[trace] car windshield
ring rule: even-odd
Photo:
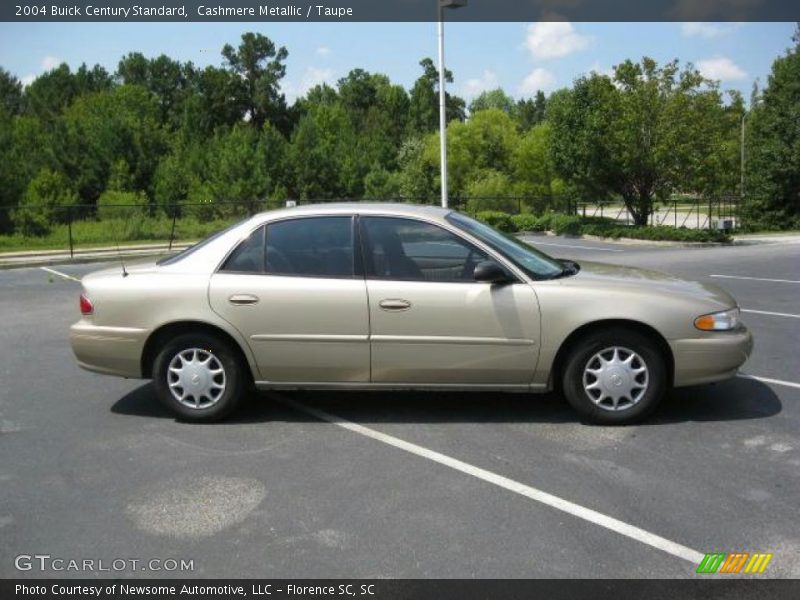
[[[456,212],[452,212],[446,216],[447,221],[485,243],[516,265],[531,277],[535,279],[550,279],[564,275],[564,265],[514,236],[504,234],[481,222]]]
[[[176,254],[168,255],[157,260],[156,264],[161,266],[173,264],[183,259],[211,242],[221,236],[242,224],[249,219],[244,219],[233,224],[228,227],[214,233],[193,245]]]

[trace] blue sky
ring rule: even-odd
[[[531,96],[538,88],[547,92],[570,84],[578,75],[594,70],[605,72],[622,60],[648,55],[663,63],[674,58],[695,63],[707,76],[721,80],[724,89],[739,89],[748,99],[754,80],[759,79],[763,88],[773,60],[790,46],[795,23],[451,23],[446,25],[447,65],[456,75],[452,90],[468,99],[483,90],[501,86],[514,97]],[[355,66],[389,75],[392,80],[409,87],[420,74],[419,60],[427,56],[436,59],[436,23],[285,23],[128,23],[0,23],[0,65],[26,81],[65,60],[74,69],[83,62],[101,64],[112,72],[121,56],[130,51],[139,51],[151,57],[163,53],[183,61],[193,61],[196,65],[221,64],[219,51],[225,43],[236,44],[244,31],[259,31],[289,50],[285,91],[292,99],[320,81],[333,83]]]

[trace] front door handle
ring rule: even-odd
[[[387,311],[404,311],[410,309],[411,305],[409,301],[402,299],[384,299],[379,302],[380,308]]]
[[[250,294],[236,294],[229,297],[229,302],[236,306],[240,306],[253,305],[258,303],[259,299],[257,296]]]

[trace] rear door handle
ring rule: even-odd
[[[409,301],[402,299],[384,299],[379,302],[380,308],[387,311],[404,311],[410,309],[411,305]]]
[[[250,294],[236,294],[229,297],[229,302],[234,305],[239,306],[253,305],[258,303],[259,299],[257,296]]]

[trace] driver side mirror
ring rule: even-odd
[[[491,261],[483,261],[476,266],[473,274],[475,281],[484,283],[499,284],[509,283],[514,280],[507,271],[495,262]]]

